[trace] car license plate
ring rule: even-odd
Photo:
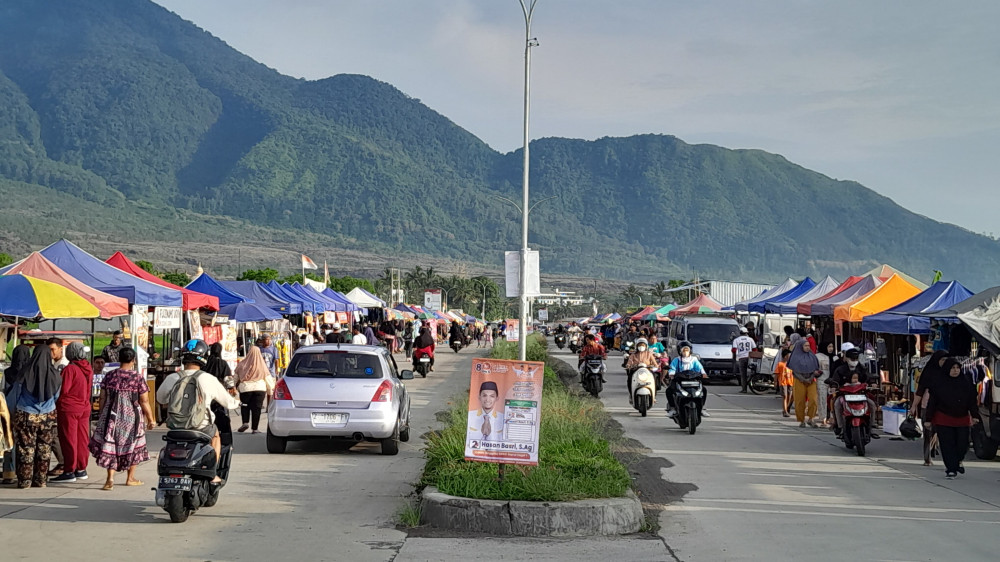
[[[192,479],[188,477],[160,477],[158,488],[164,490],[192,491]]]
[[[686,387],[695,387],[700,386],[701,383],[697,382],[681,382],[681,386]]]
[[[421,357],[419,360],[419,362],[424,363],[428,363],[430,362],[430,358],[428,357]]]
[[[867,396],[865,395],[845,395],[845,400],[848,401],[852,402],[861,401],[867,401]]]
[[[346,423],[348,418],[348,414],[338,413],[312,413],[311,418],[313,425],[342,424]]]

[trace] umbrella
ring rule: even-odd
[[[253,303],[244,303],[246,302],[226,305],[221,307],[219,313],[227,316],[232,320],[239,322],[259,322],[269,320],[279,320],[283,318],[281,314],[269,308]]]
[[[98,308],[72,290],[57,284],[21,274],[0,276],[0,315],[28,318],[96,318],[100,316]]]

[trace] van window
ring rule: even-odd
[[[733,334],[738,332],[738,328],[734,325],[730,324],[697,324],[688,324],[687,329],[688,334],[687,341],[693,344],[706,344],[727,345],[731,343]]]

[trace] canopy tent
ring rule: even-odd
[[[653,312],[642,317],[641,320],[649,322],[659,321],[666,322],[670,319],[668,314],[664,314],[657,312]]]
[[[68,288],[52,282],[16,273],[0,276],[0,315],[30,319],[39,318],[53,319],[70,318],[97,318],[101,313],[96,306]]]
[[[759,300],[748,304],[748,311],[755,313],[767,313],[766,306],[767,302],[773,302],[782,303],[788,300],[792,300],[812,289],[817,283],[808,277],[799,284],[785,292],[768,298],[763,300]]]
[[[351,301],[347,296],[340,292],[329,288],[327,288],[320,292],[320,293],[328,298],[346,305],[349,311],[357,311],[365,308],[358,305]]]
[[[304,295],[323,303],[327,306],[326,310],[332,312],[336,311],[343,312],[353,311],[359,309],[353,304],[348,301],[337,298],[330,289],[325,289],[326,293],[319,292],[312,288],[294,282],[291,286],[292,289]]]
[[[219,312],[240,323],[253,322],[260,322],[270,320],[278,320],[282,319],[282,315],[268,307],[248,302],[241,302],[223,306]]]
[[[933,318],[943,319],[941,318],[955,317],[971,331],[984,347],[996,355],[1000,355],[1000,285],[978,293],[948,308],[929,315]]]
[[[798,304],[807,301],[826,295],[837,289],[840,283],[828,275],[826,278],[809,289],[800,292],[796,295],[791,294],[800,290],[805,283],[801,284],[793,290],[781,297],[770,300],[765,303],[765,312],[782,315],[794,315],[798,314]]]
[[[930,334],[930,318],[923,314],[948,308],[959,303],[972,296],[972,292],[956,281],[945,282],[941,280],[914,297],[898,305],[883,312],[865,317],[862,321],[862,327],[863,331],[893,334]]]
[[[254,302],[254,300],[237,293],[229,290],[208,274],[203,272],[199,275],[185,287],[190,290],[216,297],[219,303],[222,307],[243,302]]]
[[[663,315],[668,315],[670,311],[671,311],[677,308],[676,304],[671,303],[660,308],[655,311],[656,314]]]
[[[864,317],[880,312],[897,305],[918,294],[921,290],[908,282],[900,276],[895,274],[876,289],[858,300],[843,304],[835,308],[834,313],[835,320],[846,322],[861,322]]]
[[[883,283],[878,279],[870,275],[839,293],[837,293],[833,296],[811,304],[807,313],[811,316],[833,316],[836,307],[859,299],[878,288]]]
[[[314,291],[307,293],[301,289],[301,285],[296,286],[291,284],[284,283],[279,285],[285,295],[295,296],[299,301],[304,303],[302,308],[306,309],[306,305],[310,305],[308,309],[318,314],[328,311],[335,311],[336,306],[322,298],[319,294]],[[268,288],[273,292],[274,290],[269,284]]]
[[[19,273],[31,277],[55,283],[69,289],[89,302],[97,308],[101,317],[106,319],[129,314],[129,302],[124,298],[108,294],[92,288],[79,281],[48,260],[38,252],[34,252],[7,270],[6,275]]]
[[[201,293],[172,284],[142,269],[119,251],[116,251],[105,263],[136,277],[167,288],[180,291],[182,295],[183,302],[182,306],[184,310],[192,310],[204,308],[213,311],[219,310],[219,299],[214,296]]]
[[[695,314],[721,311],[723,305],[708,295],[703,294],[688,303],[669,312],[669,317],[672,318],[687,314]]]
[[[346,294],[346,298],[360,307],[365,308],[372,308],[385,307],[387,303],[360,287],[356,287]]]
[[[303,286],[307,286],[311,288],[317,292],[321,292],[328,287],[326,284],[320,281],[311,280],[307,276],[304,280]]]
[[[756,297],[743,301],[738,302],[732,306],[736,312],[748,312],[750,303],[761,303],[765,302],[771,298],[787,292],[796,287],[798,283],[789,277],[782,283],[762,293]]]
[[[883,264],[864,274],[865,276],[870,275],[885,281],[894,275],[897,275],[910,284],[922,291],[928,289],[927,285],[907,274],[889,265]]]
[[[170,306],[181,307],[183,303],[182,292],[157,285],[133,276],[101,261],[63,238],[40,251],[43,256],[74,278],[90,287],[106,293],[126,299],[131,304],[154,306]],[[9,266],[0,272],[4,273],[14,266]]]
[[[651,313],[655,313],[659,306],[647,306],[636,312],[626,316],[627,319],[640,319],[646,315]]]
[[[325,307],[318,302],[286,290],[286,287],[273,280],[263,285],[268,291],[278,297],[279,299],[288,301],[290,304],[299,306],[303,312],[308,312],[312,314],[320,313],[325,311]]]
[[[811,311],[811,306],[816,303],[833,297],[845,291],[865,278],[858,276],[851,276],[831,291],[810,300],[800,301],[796,307],[796,312],[801,315],[809,316]]]
[[[274,311],[284,315],[294,315],[303,313],[301,303],[293,303],[281,298],[270,291],[262,284],[255,281],[225,281],[217,280],[217,283],[226,289],[243,297],[249,302],[269,308]]]
[[[407,305],[403,303],[398,303],[393,309],[414,314],[418,314],[418,311],[414,308]]]

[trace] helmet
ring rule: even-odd
[[[858,360],[860,355],[860,350],[853,347],[845,352],[845,357],[852,360]]]
[[[679,352],[686,348],[690,351],[692,351],[692,349],[690,343],[686,341],[683,341],[678,344],[678,350]]]
[[[207,363],[206,356],[209,351],[209,347],[203,340],[197,339],[192,339],[185,343],[182,349],[183,353],[182,359],[182,363],[198,363],[203,369]]]
[[[649,344],[647,339],[643,337],[639,337],[635,342],[636,347],[637,346],[641,345],[645,345],[648,347]]]

